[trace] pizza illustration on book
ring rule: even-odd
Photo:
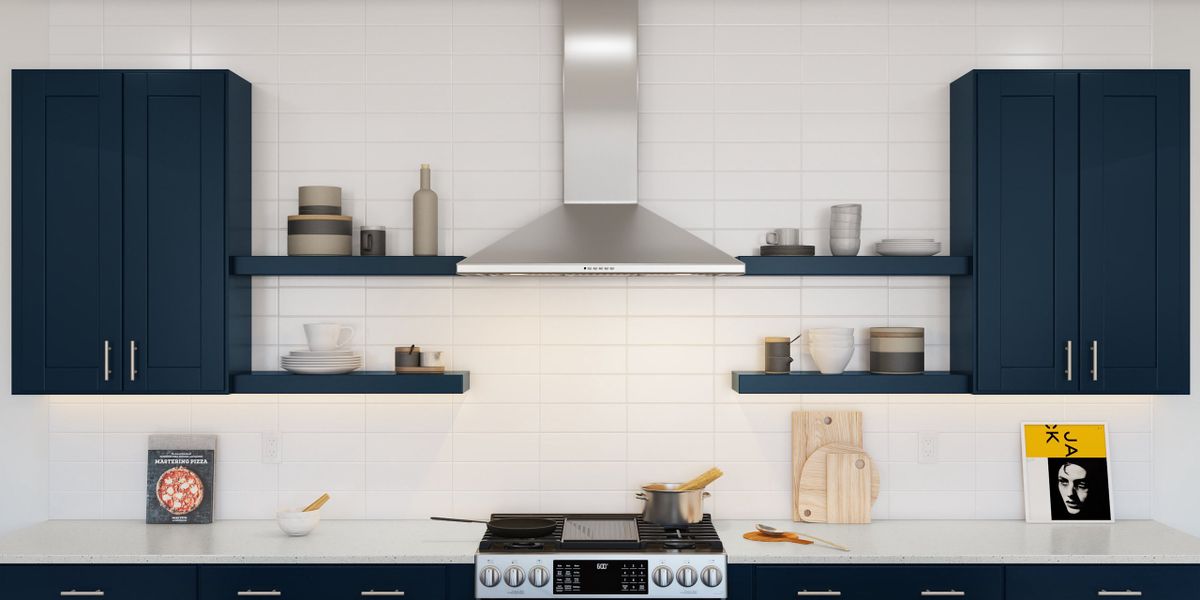
[[[156,488],[156,495],[161,506],[173,515],[184,515],[190,513],[200,506],[204,498],[204,486],[200,477],[192,471],[184,467],[174,467],[163,472],[158,480]]]

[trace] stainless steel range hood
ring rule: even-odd
[[[637,124],[638,120],[638,65],[637,60],[638,0],[562,0],[564,47],[563,66],[564,204],[457,264],[461,275],[744,275],[744,264],[638,204]]]

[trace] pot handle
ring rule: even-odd
[[[647,498],[643,492],[636,492],[635,494],[635,498],[643,501],[647,500]]]

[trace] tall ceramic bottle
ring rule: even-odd
[[[438,256],[438,196],[430,187],[431,170],[429,164],[422,164],[420,171],[420,189],[413,194],[413,255],[418,256]]]

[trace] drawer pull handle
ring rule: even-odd
[[[236,595],[240,597],[282,597],[282,592],[275,590],[266,591],[246,590],[239,590]]]
[[[919,594],[923,597],[966,597],[966,592],[952,589],[950,590],[941,591],[929,590],[924,590]]]
[[[367,591],[363,591],[359,594],[364,597],[401,597],[405,596],[405,592],[400,590],[384,591],[369,590]]]
[[[814,591],[804,590],[798,591],[796,595],[799,597],[840,597],[842,592],[830,589],[831,590],[819,591]]]
[[[1102,597],[1140,597],[1144,594],[1140,591],[1131,590],[1127,589],[1123,591],[1111,591],[1102,589],[1097,592],[1097,596]]]
[[[59,596],[62,597],[103,597],[105,594],[103,590],[80,591],[72,589],[68,591],[60,591]]]

